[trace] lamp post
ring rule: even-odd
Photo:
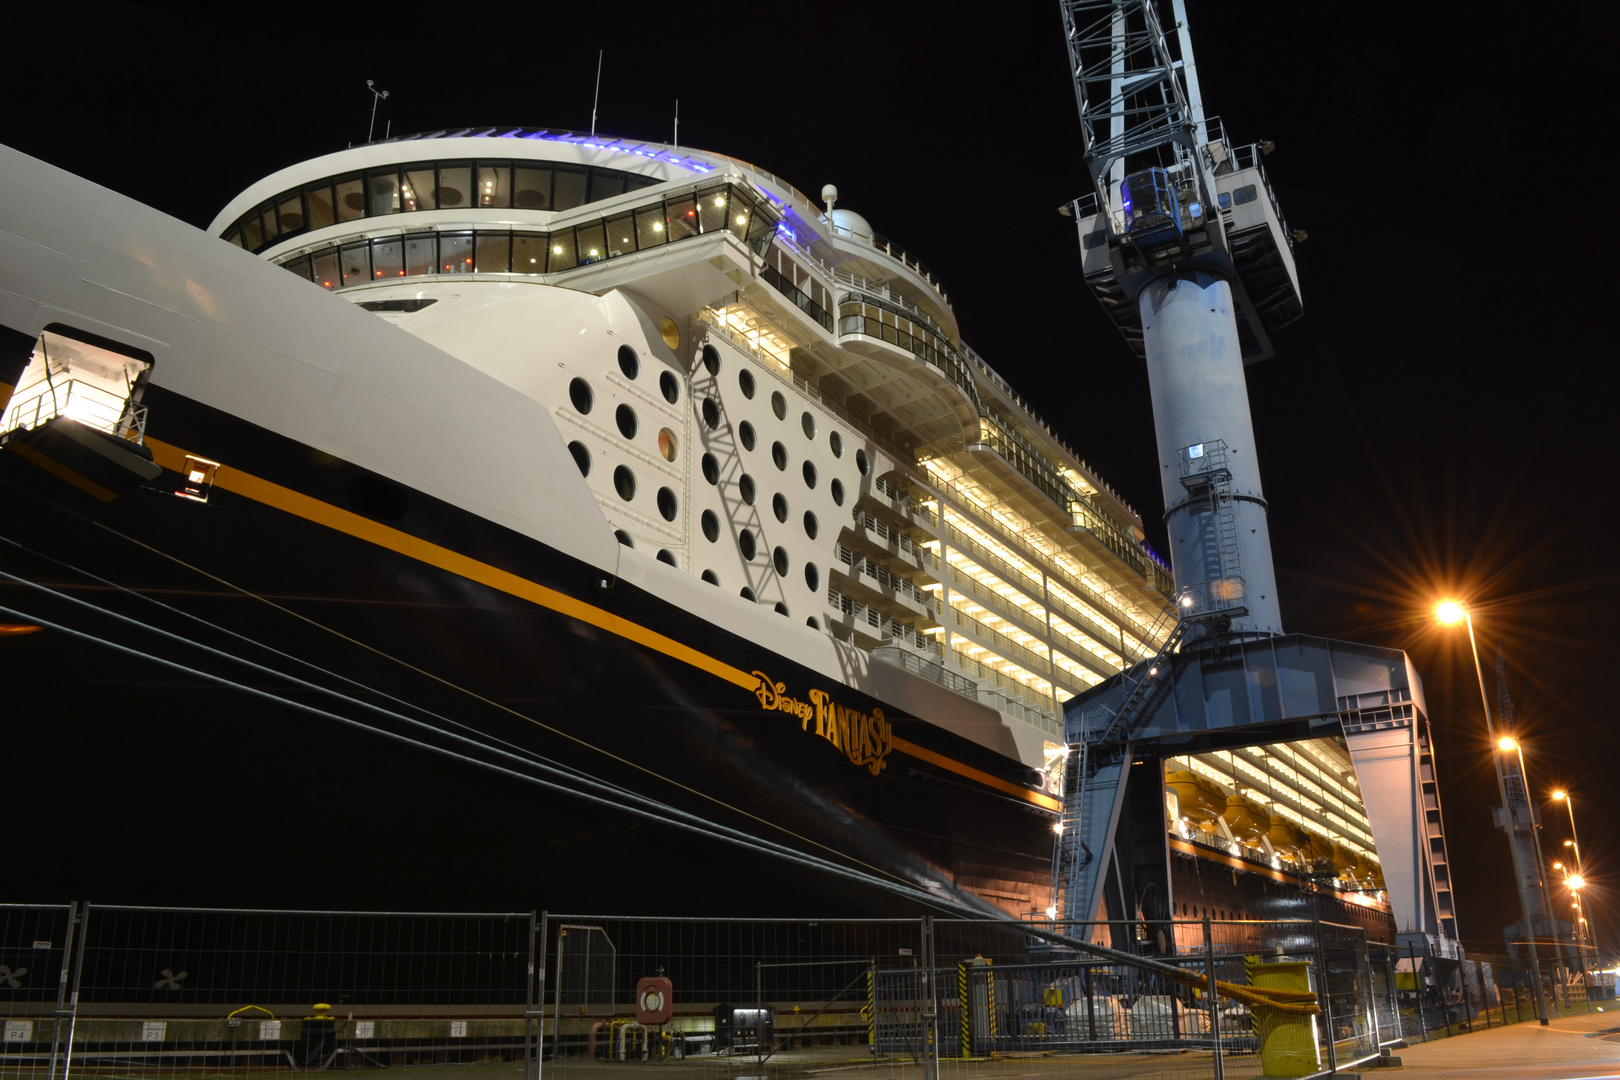
[[[1453,625],[1460,621],[1466,625],[1483,707],[1488,738],[1493,747],[1493,760],[1504,816],[1524,924],[1527,932],[1531,971],[1536,993],[1539,1023],[1544,1026],[1549,1024],[1549,1013],[1535,941],[1535,929],[1531,914],[1531,902],[1526,886],[1527,874],[1521,863],[1518,845],[1513,841],[1514,822],[1508,797],[1502,753],[1517,749],[1517,742],[1504,735],[1499,739],[1493,721],[1470,612],[1461,602],[1448,600],[1438,605],[1434,612],[1442,624]],[[1538,854],[1537,877],[1541,878]]]
[[[1584,881],[1585,877],[1583,864],[1578,843],[1578,833],[1573,812],[1573,796],[1565,790],[1554,790],[1553,795],[1554,801],[1564,802],[1568,812],[1572,839],[1566,843],[1574,852],[1576,863],[1576,874]],[[1588,921],[1586,925],[1588,940],[1596,953],[1595,930]]]

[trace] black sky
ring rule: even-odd
[[[1516,915],[1504,841],[1488,824],[1494,786],[1466,644],[1430,628],[1425,608],[1442,591],[1472,597],[1486,653],[1502,645],[1536,790],[1574,789],[1589,863],[1600,890],[1620,898],[1620,850],[1608,826],[1617,753],[1611,681],[1620,656],[1613,621],[1620,590],[1610,551],[1620,524],[1611,479],[1614,261],[1612,55],[1620,40],[1620,8],[1594,0],[1552,8],[1524,3],[1188,3],[1206,104],[1235,138],[1275,140],[1268,166],[1291,225],[1310,233],[1298,256],[1307,320],[1279,336],[1277,358],[1250,369],[1250,385],[1287,629],[1410,649],[1426,682],[1465,939],[1490,944]],[[15,53],[0,140],[203,227],[237,191],[274,169],[366,139],[371,79],[391,93],[378,122],[396,133],[484,123],[588,129],[597,49],[607,50],[597,129],[630,138],[667,139],[679,97],[682,143],[753,161],[811,193],[834,181],[841,202],[928,263],[948,288],[966,339],[1031,399],[1141,512],[1164,550],[1146,376],[1082,286],[1074,227],[1054,210],[1084,189],[1077,122],[1056,4],[411,4],[287,7],[64,2],[9,11]],[[1620,902],[1598,907],[1598,932],[1620,944]],[[1559,848],[1566,826],[1550,815],[1547,841]]]

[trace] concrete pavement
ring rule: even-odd
[[[1586,1080],[1596,1078],[1620,1080],[1620,1012],[1612,1011],[1555,1020],[1546,1028],[1533,1021],[1484,1030],[1396,1050],[1404,1064],[1399,1068],[1366,1070],[1362,1075],[1372,1080],[1562,1080]]]

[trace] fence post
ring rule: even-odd
[[[1328,971],[1321,920],[1318,914],[1313,919],[1316,952],[1319,976],[1319,997],[1324,1019],[1324,1032],[1327,1043],[1329,1071],[1336,1073],[1337,1069],[1336,1054],[1336,1041],[1331,999],[1328,986]]]
[[[76,1027],[77,1013],[82,977],[83,961],[90,917],[91,906],[90,902],[83,902],[80,912],[77,947],[74,954],[73,969],[68,1007],[70,1014],[67,1049],[64,1057],[63,1080],[67,1080],[70,1075],[73,1055],[73,1044]]]
[[[935,965],[933,916],[923,915],[921,921],[921,930],[924,976],[926,983],[924,1006],[924,1080],[938,1080],[938,1055],[936,1041],[936,1032],[938,1019],[937,982]]]
[[[79,902],[69,903],[68,921],[58,981],[58,993],[52,1027],[52,1041],[49,1080],[55,1080],[57,1064],[60,1052],[61,1030],[64,1019],[69,1015],[66,1008],[70,968],[74,952],[75,934],[80,913]]]
[[[1407,1035],[1400,1013],[1399,1006],[1397,955],[1395,949],[1385,946],[1385,959],[1388,975],[1386,987],[1389,999],[1390,1014],[1396,1037],[1393,1041],[1405,1042]]]
[[[1423,989],[1421,967],[1416,958],[1414,946],[1410,940],[1408,946],[1409,959],[1413,966],[1414,988],[1414,1013],[1418,1021],[1419,1031],[1423,1041],[1427,1042],[1427,1029],[1425,1012],[1423,1002]]]
[[[546,979],[548,960],[548,912],[543,910],[539,914],[538,936],[539,940],[539,953],[535,984],[537,994],[538,1008],[537,1013],[538,1027],[535,1043],[535,1080],[541,1080],[543,1068],[544,1024]]]
[[[1213,1080],[1224,1080],[1224,1067],[1219,1018],[1219,998],[1217,988],[1217,980],[1213,949],[1212,926],[1210,917],[1206,914],[1203,918],[1203,930],[1207,987],[1206,996],[1209,1007],[1209,1021],[1213,1053]]]

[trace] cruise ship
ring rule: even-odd
[[[472,828],[486,799],[538,759],[804,852],[998,912],[1039,917],[1053,905],[1053,848],[1063,806],[1065,703],[1159,652],[1175,624],[1171,568],[1146,545],[1142,518],[963,336],[960,313],[936,274],[824,187],[818,201],[763,169],[715,152],[555,129],[443,130],[349,148],[277,171],[243,191],[202,231],[12,150],[0,151],[0,620],[0,655],[38,672],[70,653],[91,670],[52,670],[39,693],[64,703],[107,662],[129,698],[185,712],[200,679],[239,684],[242,706],[361,733],[393,761],[438,750],[509,770],[504,777],[442,764]],[[1138,896],[1136,918],[1320,914],[1393,930],[1375,845],[1342,737],[1166,757],[1164,825],[1173,854],[1174,897]],[[279,735],[225,724],[216,751],[188,744],[186,762],[229,771]],[[573,848],[571,873],[656,865],[661,859],[616,840]],[[554,789],[535,793],[537,833],[605,813]],[[367,779],[378,818],[417,798],[411,785]],[[701,911],[714,883],[696,877],[685,899],[662,886],[660,909]],[[325,797],[295,775],[284,778],[286,806],[319,806]],[[156,798],[142,825],[160,845],[177,812]],[[233,855],[169,852],[189,873]]]

